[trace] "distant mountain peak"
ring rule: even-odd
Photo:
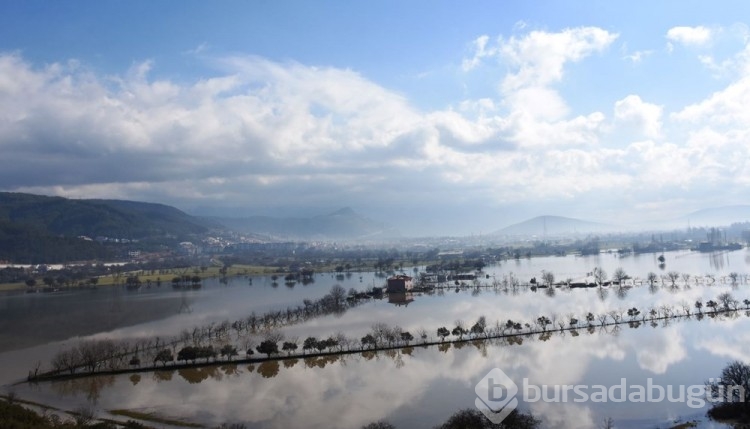
[[[731,205],[729,206],[724,206],[708,208],[696,211],[679,218],[680,221],[688,221],[694,226],[705,226],[709,225],[716,226],[726,226],[738,222],[750,221],[750,205]]]
[[[533,236],[570,234],[600,232],[605,232],[614,229],[613,226],[595,222],[561,216],[549,215],[541,215],[506,227],[498,231],[497,234],[504,235]]]
[[[339,209],[328,215],[330,216],[356,216],[357,214],[352,208],[347,206]]]
[[[529,219],[530,221],[537,220],[553,220],[572,221],[581,221],[578,219],[568,217],[553,215],[541,215],[533,218]]]

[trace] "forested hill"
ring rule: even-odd
[[[87,241],[72,237],[56,236],[31,226],[0,219],[0,261],[23,264],[58,263],[86,260],[108,260],[113,258],[117,255],[114,249],[93,241]]]
[[[114,256],[112,249],[93,241],[81,240],[79,236],[155,241],[176,241],[190,238],[208,231],[208,225],[202,220],[188,215],[175,208],[166,205],[116,200],[76,200],[19,193],[0,193],[0,259],[16,263],[45,263],[95,259],[106,259]]]
[[[115,200],[75,200],[58,197],[51,197],[18,193],[0,193],[0,220],[26,225],[51,234],[75,237],[82,235],[93,237],[99,236],[134,239],[169,235],[177,237],[208,232],[208,228],[204,221],[193,217],[173,207],[160,204]]]

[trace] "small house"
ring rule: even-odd
[[[387,279],[387,293],[403,293],[412,290],[413,286],[413,278],[406,275],[397,275],[391,277]]]

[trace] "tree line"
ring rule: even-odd
[[[732,315],[743,309],[750,315],[750,299],[738,300],[729,291],[705,302],[701,300],[676,306],[665,305],[639,309],[634,307],[601,313],[570,314],[563,316],[555,314],[541,315],[530,320],[497,320],[491,325],[483,315],[471,324],[457,319],[453,324],[438,327],[431,332],[423,328],[412,331],[380,322],[372,325],[370,331],[359,338],[351,338],[340,332],[327,337],[287,338],[277,329],[288,319],[276,312],[259,317],[250,317],[241,324],[225,322],[218,324],[212,323],[183,333],[168,340],[142,339],[134,342],[106,340],[83,341],[73,347],[59,351],[53,358],[50,364],[52,371],[41,376],[59,375],[92,374],[103,371],[117,371],[125,369],[153,369],[182,362],[183,365],[231,361],[241,355],[247,360],[253,360],[256,353],[269,358],[301,357],[407,348],[417,345],[437,345],[503,338],[520,341],[526,336],[539,334],[543,340],[554,332],[569,332],[576,337],[582,329],[591,333],[598,327],[627,325],[634,329],[645,323],[657,326],[658,321],[679,318],[715,318],[723,314]],[[338,311],[357,304],[356,291],[347,296],[340,286],[335,286],[329,294],[317,301],[310,301],[298,309],[303,313]],[[37,368],[29,378],[33,379],[39,376]],[[248,332],[259,336],[258,343]],[[236,332],[236,338],[232,341],[231,331]],[[241,346],[236,343],[243,339]]]

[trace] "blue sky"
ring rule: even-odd
[[[125,198],[169,203],[195,213],[309,215],[349,206],[413,233],[485,233],[529,216],[555,214],[626,224],[673,218],[703,207],[744,203],[748,194],[750,115],[743,110],[750,93],[750,29],[742,17],[749,16],[746,2],[443,1],[319,2],[257,1],[253,2],[129,1],[12,1],[0,3],[0,143],[6,166],[0,173],[0,189],[86,198]]]

